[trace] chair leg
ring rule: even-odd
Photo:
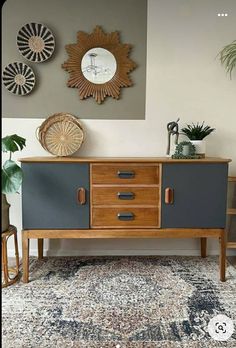
[[[15,251],[16,267],[16,272],[18,275],[19,269],[19,253],[18,248],[17,235],[17,231],[15,231],[14,236]]]
[[[8,275],[8,265],[7,248],[7,242],[5,237],[3,238],[2,239],[2,265],[4,280],[4,285],[7,285],[8,283],[9,276]]]

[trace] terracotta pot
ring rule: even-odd
[[[6,231],[7,229],[8,231],[9,225],[9,211],[10,205],[7,201],[6,196],[5,194],[2,194],[2,232]]]

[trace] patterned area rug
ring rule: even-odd
[[[196,257],[153,257],[82,257],[46,258],[40,261],[35,258],[30,258],[30,283],[26,284],[20,282],[3,290],[2,295],[3,304],[2,317],[3,348],[48,348],[52,347],[61,348],[73,347],[84,348],[173,348],[184,347],[188,348],[229,347],[236,348],[236,324],[234,334],[227,341],[221,342],[216,341],[210,337],[207,327],[209,320],[217,314],[223,314],[229,317],[236,323],[236,270],[228,264],[227,271],[227,280],[224,284],[218,280],[218,258],[210,257],[203,259]]]

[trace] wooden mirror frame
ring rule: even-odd
[[[121,87],[127,87],[132,86],[132,82],[128,74],[136,67],[136,63],[128,57],[131,48],[130,44],[120,44],[119,34],[117,31],[106,34],[99,26],[96,26],[93,32],[90,35],[80,30],[77,34],[77,43],[73,44],[69,44],[65,46],[67,52],[69,57],[67,61],[62,64],[62,68],[69,72],[70,77],[67,83],[67,87],[78,88],[80,99],[85,99],[91,96],[95,99],[98,104],[101,104],[105,99],[107,95],[119,100],[120,92]],[[94,83],[85,78],[81,68],[81,62],[87,51],[95,47],[103,48],[112,53],[115,58],[117,66],[114,76],[107,82],[99,84]]]

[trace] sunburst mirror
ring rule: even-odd
[[[69,72],[70,77],[67,83],[67,87],[78,88],[80,99],[85,99],[92,96],[98,104],[101,104],[108,95],[118,100],[120,96],[120,91],[122,87],[128,87],[132,85],[132,82],[129,76],[129,74],[136,66],[135,62],[129,58],[129,53],[131,48],[131,44],[122,44],[120,41],[118,32],[106,33],[97,25],[93,32],[89,34],[79,31],[77,35],[77,43],[65,45],[69,57],[67,61],[62,64],[62,68]]]

